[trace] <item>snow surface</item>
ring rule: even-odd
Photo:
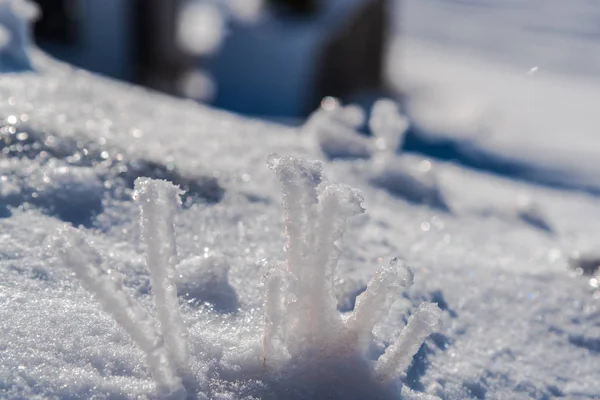
[[[597,22],[600,15],[600,8],[595,2],[550,0],[473,1],[408,0],[401,2],[401,34],[392,47],[389,66],[390,80],[406,94],[406,111],[413,125],[413,135],[406,148],[423,150],[433,155],[460,160],[465,164],[497,171],[531,181],[586,190],[595,193],[600,190],[597,132],[600,121],[596,108],[600,100],[600,83],[597,72],[600,65],[600,33]]]
[[[420,393],[447,399],[545,399],[549,398],[594,399],[600,394],[600,296],[583,267],[592,271],[597,263],[600,204],[595,194],[517,180],[419,154],[380,154],[375,142],[362,142],[370,150],[362,156],[331,159],[306,131],[244,118],[101,78],[59,63],[34,50],[30,54],[35,70],[0,76],[0,392],[1,399],[77,398],[157,398],[156,387],[144,351],[128,329],[113,318],[120,308],[99,303],[84,287],[118,287],[122,297],[109,300],[133,299],[152,320],[160,316],[156,284],[148,269],[138,206],[132,199],[135,178],[146,176],[168,180],[182,187],[182,208],[173,212],[179,274],[175,282],[191,356],[188,368],[212,399],[238,399],[271,392],[312,399],[305,375],[288,375],[289,379],[265,380],[253,372],[256,337],[263,338],[266,261],[285,261],[284,215],[277,178],[265,165],[268,155],[275,152],[322,160],[330,182],[346,184],[360,190],[366,212],[349,221],[333,286],[343,318],[360,309],[362,294],[379,267],[398,256],[414,271],[414,285],[396,300],[389,314],[375,325],[369,350],[373,360],[402,341],[408,313],[424,302],[435,302],[443,312],[441,329],[424,342],[405,374],[394,382],[404,384],[401,392],[385,393],[384,397],[425,398]],[[537,169],[541,160],[565,172],[593,186],[593,156],[593,137],[583,133],[557,156],[546,150],[563,139],[552,131],[526,159]],[[110,275],[87,280],[94,263],[75,271],[61,255],[56,239],[74,240],[65,224],[77,225],[78,250]],[[385,178],[378,166],[441,194],[447,207],[437,207],[407,191],[405,181]],[[511,111],[508,100],[504,103],[507,129],[501,145],[487,147],[503,155],[525,121],[536,122]],[[548,87],[572,88],[593,101],[595,83],[580,87],[548,74]],[[438,123],[469,139],[474,120],[467,118],[458,125]],[[515,89],[513,78],[501,75],[491,83],[482,76],[480,83]],[[464,99],[465,86],[445,81],[448,96]],[[470,105],[484,108],[493,92],[478,91]],[[326,383],[342,390],[362,383],[343,379]],[[412,47],[416,54],[431,54],[431,43]],[[451,97],[438,114],[453,117]],[[417,106],[408,113],[417,122]],[[409,103],[423,101],[409,93]],[[352,127],[335,132],[351,135]],[[559,112],[544,115],[559,120]],[[435,68],[423,61],[422,69]]]

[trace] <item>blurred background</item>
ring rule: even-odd
[[[589,77],[597,76],[600,64],[600,4],[583,0],[179,0],[36,0],[43,14],[35,26],[35,38],[39,46],[59,59],[107,76],[139,84],[168,93],[193,99],[244,114],[272,118],[303,118],[316,108],[323,96],[334,96],[346,101],[368,102],[372,98],[385,95],[401,99],[408,93],[419,92],[420,82],[436,81],[467,57],[474,56],[486,63],[447,77],[442,84],[447,86],[454,82],[463,89],[478,86],[468,75],[493,64],[497,70],[508,66],[519,74],[555,73]],[[465,113],[474,106],[461,94],[460,112]]]
[[[54,56],[77,66],[114,78],[132,82],[172,94],[191,98],[244,114],[288,118],[303,117],[316,108],[324,95],[346,98],[383,89],[383,55],[389,31],[391,1],[382,0],[37,0],[42,15],[35,25],[35,40],[39,46]]]

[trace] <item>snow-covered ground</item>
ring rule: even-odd
[[[409,315],[423,302],[436,302],[443,312],[441,328],[422,345],[406,374],[395,381],[405,385],[404,398],[419,397],[419,392],[445,399],[547,399],[551,398],[594,399],[600,395],[600,299],[592,276],[582,275],[585,266],[599,264],[600,203],[596,193],[594,125],[594,79],[564,75],[564,71],[524,70],[517,64],[481,60],[483,53],[463,55],[464,47],[446,47],[416,34],[402,45],[401,69],[392,67],[407,93],[407,112],[417,132],[408,134],[403,144],[427,153],[432,148],[413,141],[424,137],[457,141],[462,161],[500,159],[529,168],[518,179],[419,154],[393,154],[378,141],[353,136],[352,127],[361,115],[352,108],[342,115],[324,114],[301,130],[249,119],[117,83],[65,66],[35,51],[31,55],[35,71],[0,75],[0,384],[0,398],[19,399],[157,398],[151,365],[124,323],[119,324],[84,287],[91,288],[80,273],[98,268],[118,277],[97,282],[122,282],[124,294],[161,320],[152,264],[139,220],[149,223],[131,197],[136,177],[166,178],[184,189],[183,208],[174,210],[174,238],[180,263],[175,277],[183,322],[189,333],[189,380],[210,399],[271,398],[317,398],[325,393],[334,398],[401,398],[398,391],[383,391],[334,364],[331,372],[321,365],[264,372],[270,363],[257,348],[263,344],[265,313],[273,320],[264,304],[270,285],[268,265],[286,260],[284,229],[295,209],[282,206],[279,181],[266,165],[270,153],[290,154],[310,160],[322,159],[327,180],[360,189],[366,213],[350,218],[335,281],[338,310],[347,316],[379,267],[398,257],[412,267],[415,284],[396,301],[389,314],[375,326],[369,357],[374,360],[395,342]],[[448,7],[500,7],[497,2],[428,2],[422,2],[421,10],[449,16]],[[68,249],[97,254],[72,272]],[[323,155],[337,145],[337,153],[362,157],[330,160]],[[516,14],[525,2],[502,2]],[[580,263],[568,261],[574,252],[581,252]],[[418,9],[416,2],[408,2],[407,13]],[[558,134],[568,123],[577,129]],[[65,224],[79,226],[75,235]],[[387,121],[399,130],[401,123]],[[169,245],[169,235],[159,237]]]
[[[415,139],[409,147],[445,157],[458,159],[467,164],[507,173],[514,177],[598,193],[600,185],[596,172],[599,166],[596,156],[600,150],[595,139],[600,121],[596,108],[599,101],[600,32],[597,22],[600,17],[600,7],[593,2],[556,0],[472,1],[409,0],[402,2],[400,29],[403,33],[392,47],[389,70],[392,82],[406,93],[406,110],[414,125]]]

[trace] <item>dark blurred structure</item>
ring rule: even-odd
[[[119,79],[131,80],[133,75],[134,56],[131,49],[135,46],[134,34],[134,16],[131,0],[34,0],[40,8],[42,15],[34,27],[35,40],[40,47],[58,58],[86,69]]]
[[[259,27],[236,23],[230,25],[230,33],[223,43],[219,52],[204,64],[217,83],[217,93],[213,103],[217,106],[250,115],[303,118],[316,108],[324,96],[334,96],[345,100],[381,90],[384,85],[383,74],[383,63],[389,26],[387,9],[390,2],[386,0],[330,0],[321,2],[317,12],[306,18],[267,18]]]
[[[315,13],[318,9],[318,5],[324,0],[268,0],[267,3],[273,5],[291,13],[298,15],[309,15]]]
[[[367,92],[383,90],[384,80],[384,55],[389,26],[386,16],[386,0],[372,0],[366,2],[347,18],[341,25],[325,42],[320,53],[318,70],[315,85],[315,96],[310,107],[314,110],[324,96],[330,96],[346,99]]]
[[[43,14],[34,29],[36,41],[40,47],[57,57],[80,67],[118,79],[127,80],[172,94],[180,94],[180,80],[187,72],[199,69],[207,70],[214,79],[217,89],[213,105],[245,114],[285,117],[303,117],[315,108],[324,96],[347,98],[361,92],[377,90],[383,86],[382,71],[388,24],[386,16],[387,0],[268,0],[273,12],[255,25],[231,20],[220,51],[209,57],[195,58],[184,53],[177,45],[177,24],[179,10],[185,0],[36,0]]]
[[[175,27],[177,14],[180,4],[180,0],[35,0],[41,9],[42,15],[34,27],[34,35],[38,45],[58,58],[83,68],[118,79],[130,81],[172,94],[177,94],[175,82],[182,72],[190,68],[193,61],[175,46]]]
[[[133,4],[133,26],[135,30],[132,36],[132,52],[134,56],[132,78],[133,82],[172,94],[179,94],[178,81],[181,75],[193,67],[193,59],[180,50],[176,43],[176,26],[179,10],[183,1],[179,0],[130,0]]]

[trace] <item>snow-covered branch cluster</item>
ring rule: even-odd
[[[356,190],[344,185],[330,184],[323,180],[323,163],[306,161],[289,156],[271,155],[267,164],[278,176],[282,190],[287,241],[285,262],[272,264],[265,278],[264,329],[260,341],[262,350],[255,360],[256,370],[247,372],[254,377],[258,373],[270,395],[286,393],[287,398],[325,396],[333,398],[395,398],[398,394],[396,385],[426,337],[439,327],[441,312],[435,304],[423,304],[412,314],[397,340],[375,361],[370,361],[369,349],[374,325],[383,318],[399,295],[412,284],[413,274],[404,263],[396,259],[376,273],[364,292],[357,299],[354,311],[345,318],[339,313],[334,292],[334,278],[347,219],[363,212],[362,199]],[[204,398],[203,377],[194,376],[190,368],[190,349],[187,330],[181,318],[177,294],[179,267],[174,231],[174,217],[180,205],[179,189],[170,182],[140,178],[135,183],[135,199],[140,203],[142,236],[146,245],[146,263],[149,270],[157,308],[157,318],[150,316],[137,300],[128,294],[118,273],[107,268],[101,255],[81,231],[67,226],[56,236],[54,246],[65,265],[72,269],[87,290],[93,293],[105,311],[112,316],[146,355],[146,361],[160,397],[169,399]]]
[[[369,179],[375,184],[410,201],[444,209],[448,209],[447,205],[438,183],[436,171],[431,161],[414,155],[397,154],[404,141],[409,124],[407,119],[400,114],[396,103],[388,99],[380,99],[374,103],[368,122],[371,138],[357,132],[365,124],[366,118],[364,111],[356,105],[343,105],[335,98],[324,98],[320,108],[313,113],[302,128],[302,133],[309,146],[316,147],[328,158],[362,158],[369,159],[368,168]]]
[[[291,363],[296,368],[319,371],[319,381],[338,374],[341,367],[351,380],[359,370],[361,382],[389,382],[398,380],[403,374],[426,337],[439,327],[441,312],[436,305],[427,303],[414,312],[400,336],[374,363],[370,372],[365,374],[373,327],[388,313],[391,306],[404,290],[412,285],[413,273],[402,261],[395,259],[389,265],[379,269],[363,293],[357,299],[354,311],[345,319],[336,309],[337,302],[334,293],[334,278],[340,255],[340,247],[348,218],[364,212],[361,203],[362,199],[356,190],[344,185],[322,182],[322,163],[309,162],[289,156],[271,155],[268,166],[277,173],[282,189],[287,240],[286,263],[273,265],[266,278],[264,349],[264,368],[282,369],[282,364]],[[356,370],[350,372],[345,364],[350,360],[356,364]]]

